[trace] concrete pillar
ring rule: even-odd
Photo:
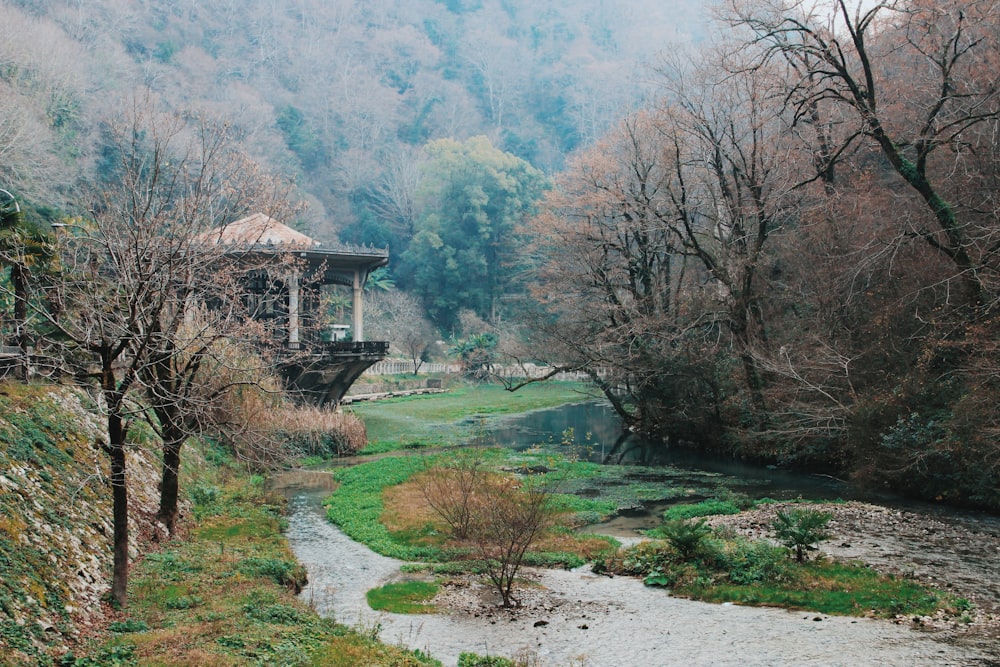
[[[363,291],[364,281],[367,276],[363,276],[361,270],[354,270],[353,287],[352,328],[352,339],[356,342],[360,342],[364,340],[363,333]]]
[[[299,276],[297,270],[293,270],[288,279],[288,347],[291,349],[299,349],[300,338],[299,333],[299,301],[300,293]]]

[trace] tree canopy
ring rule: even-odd
[[[420,215],[415,226],[416,231],[403,258],[402,273],[406,284],[420,295],[432,320],[446,332],[457,324],[459,310],[468,309],[492,323],[501,317],[504,298],[522,289],[518,284],[518,266],[522,264],[523,224],[535,211],[536,204],[547,186],[546,177],[522,159],[494,148],[486,137],[475,137],[463,142],[442,139],[425,146],[427,157],[419,200]]]

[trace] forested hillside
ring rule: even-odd
[[[1000,170],[998,146],[997,4],[977,0],[807,3],[732,0],[716,46],[692,60],[673,58],[658,70],[665,98],[626,118],[596,146],[577,155],[559,178],[533,228],[538,252],[535,296],[543,308],[529,330],[545,335],[532,349],[549,351],[548,358],[592,372],[630,423],[669,441],[735,455],[821,467],[871,484],[937,499],[1000,507],[1000,465],[997,348],[1000,300],[1000,224],[996,185]]]
[[[425,142],[435,139],[487,135],[495,146],[550,172],[560,167],[567,152],[592,141],[641,96],[648,73],[643,65],[670,44],[690,42],[703,28],[703,3],[638,0],[623,3],[598,0],[535,3],[524,0],[400,0],[270,3],[235,0],[166,2],[115,0],[40,3],[8,0],[0,7],[0,184],[31,200],[47,204],[75,205],[71,187],[100,169],[101,120],[138,86],[149,86],[165,107],[219,115],[234,123],[253,156],[275,171],[295,178],[309,207],[300,218],[318,237],[330,238],[364,219],[383,215]],[[379,241],[378,234],[353,233],[352,239]]]
[[[998,347],[1000,296],[998,8],[987,0],[841,0],[815,4],[786,0],[723,0],[711,11],[702,3],[492,0],[261,3],[237,2],[8,2],[0,8],[0,187],[13,191],[34,219],[91,211],[99,189],[113,183],[110,112],[144,88],[151,108],[226,119],[222,133],[267,171],[294,182],[290,199],[307,205],[289,220],[320,238],[389,247],[391,273],[371,282],[370,325],[417,365],[443,340],[473,376],[490,376],[494,363],[525,361],[589,373],[632,428],[662,441],[734,455],[809,466],[925,497],[1000,508]],[[8,242],[4,261],[12,267],[6,304],[26,306],[30,297],[16,295],[33,260],[30,250]],[[324,317],[342,319],[351,302],[331,294]],[[4,335],[26,343],[16,312]]]

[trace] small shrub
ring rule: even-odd
[[[144,632],[149,630],[148,624],[140,620],[128,619],[126,621],[112,622],[109,626],[109,630],[114,633],[121,633]]]
[[[288,587],[296,593],[300,592],[307,582],[307,572],[303,566],[294,561],[274,558],[267,558],[251,557],[242,561],[239,566],[240,571],[248,575],[269,577],[279,584]]]
[[[483,656],[473,653],[464,652],[459,655],[457,666],[460,667],[515,667],[515,663],[511,660],[507,658],[499,656]]]
[[[199,484],[192,486],[189,493],[194,505],[194,513],[197,520],[218,513],[220,509],[221,496],[221,492],[219,488],[211,485]]]
[[[285,625],[296,625],[305,622],[305,617],[301,611],[289,605],[277,603],[261,606],[251,603],[247,603],[243,608],[244,613],[249,617],[255,620],[267,623]]]
[[[972,610],[975,606],[966,598],[958,598],[953,602],[953,607],[956,612],[968,612]]]
[[[802,562],[805,557],[805,552],[818,549],[814,545],[821,541],[828,539],[829,535],[824,529],[832,517],[830,513],[807,509],[792,509],[787,512],[778,510],[775,521],[771,524],[777,539],[783,544],[794,551],[797,561]]]
[[[187,595],[169,599],[164,602],[164,606],[168,609],[177,610],[184,610],[193,608],[203,604],[203,600],[200,596],[194,595]]]
[[[122,667],[135,665],[135,646],[131,644],[116,644],[101,649],[95,656],[76,658],[70,653],[66,654],[59,662],[61,667]]]
[[[736,506],[741,511],[753,508],[757,503],[750,495],[742,492],[736,491],[727,487],[720,486],[715,489],[715,498],[720,501]]]
[[[673,547],[683,561],[690,560],[695,557],[701,548],[705,539],[711,534],[711,528],[707,526],[704,518],[694,522],[686,521],[669,521],[663,524],[660,531],[669,544]]]
[[[785,554],[781,548],[773,546],[764,541],[758,541],[736,540],[725,552],[725,565],[730,581],[735,584],[746,585],[772,581],[780,578],[784,571]]]
[[[353,454],[363,449],[367,444],[367,432],[363,421],[358,417],[349,413],[341,413],[314,407],[285,408],[274,415],[274,436],[284,442],[294,455],[318,456],[327,458]]]

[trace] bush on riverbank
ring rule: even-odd
[[[324,459],[356,454],[367,445],[367,434],[364,422],[353,414],[337,412],[319,408],[298,406],[300,407],[287,407],[274,417],[272,440],[284,442],[286,447],[293,455],[318,457]]]
[[[860,563],[843,563],[821,557],[812,561],[800,562],[790,557],[789,550],[764,540],[751,540],[734,535],[725,530],[710,530],[701,523],[697,539],[682,549],[671,540],[651,540],[620,551],[594,564],[595,571],[642,577],[647,584],[670,588],[672,594],[699,600],[802,609],[835,615],[892,617],[899,614],[928,615],[949,607],[950,601],[947,596],[910,580],[882,574]]]

